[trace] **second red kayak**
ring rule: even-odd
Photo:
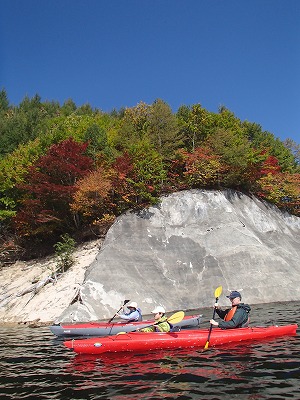
[[[77,353],[86,354],[115,353],[120,352],[139,352],[160,349],[172,349],[204,347],[208,337],[209,329],[199,329],[197,330],[186,330],[178,332],[160,333],[145,333],[141,332],[127,333],[100,338],[78,339],[65,341],[64,345],[68,348],[73,350]],[[248,340],[258,340],[271,337],[277,337],[289,335],[296,335],[297,325],[293,325],[261,327],[250,327],[244,328],[223,330],[218,328],[213,329],[210,339],[210,346],[213,346],[230,343]]]

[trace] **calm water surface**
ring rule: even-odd
[[[1,400],[8,399],[112,399],[116,400],[192,399],[247,399],[251,400],[274,399],[300,399],[300,348],[299,329],[297,336],[266,340],[262,342],[250,342],[216,348],[178,351],[160,351],[150,354],[111,356],[89,356],[77,355],[63,346],[62,341],[54,337],[48,328],[40,328],[18,327],[14,328],[0,327],[0,392]],[[300,301],[291,303],[275,303],[264,305],[255,305],[252,309],[252,325],[299,323],[300,309]],[[203,309],[203,328],[209,327],[209,320],[212,315],[212,309]]]

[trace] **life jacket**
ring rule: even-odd
[[[233,306],[225,316],[224,319],[224,321],[230,321],[233,317],[238,307],[237,306]],[[247,327],[249,324],[250,320],[249,315],[247,319],[241,326],[242,327]]]
[[[171,330],[171,324],[167,321],[167,317],[166,316],[162,316],[154,325],[155,331],[160,332],[167,332]],[[161,325],[162,329],[163,330],[158,329],[158,325]],[[169,329],[167,329],[167,326],[169,326]]]
[[[235,307],[232,307],[226,315],[225,314],[224,321],[230,321],[233,317],[236,311],[237,307],[238,306],[233,306]]]

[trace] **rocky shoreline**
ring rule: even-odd
[[[26,261],[18,261],[13,264],[3,267],[0,272],[0,325],[5,326],[29,326],[33,327],[48,326],[55,322],[56,318],[70,305],[76,294],[83,283],[86,270],[98,254],[103,239],[98,239],[81,245],[76,248],[73,255],[75,261],[74,265],[57,280],[57,282],[49,283],[43,287],[36,294],[30,290],[37,281],[41,281],[47,277],[54,267],[56,263],[55,257],[47,257],[42,259],[25,262]]]

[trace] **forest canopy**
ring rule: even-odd
[[[182,105],[175,113],[165,101],[158,99],[151,104],[140,102],[134,107],[104,112],[87,104],[78,107],[70,98],[62,105],[54,101],[41,101],[39,94],[31,98],[25,96],[18,106],[10,104],[6,90],[2,89],[0,96],[0,220],[1,253],[9,252],[10,246],[20,248],[24,254],[33,255],[37,245],[47,242],[52,247],[61,235],[67,233],[78,239],[103,235],[118,215],[128,210],[137,210],[158,202],[160,196],[177,191],[198,188],[220,189],[229,188],[259,197],[296,216],[300,216],[300,145],[289,139],[283,142],[254,122],[242,121],[224,106],[216,113],[208,111],[199,104]]]

